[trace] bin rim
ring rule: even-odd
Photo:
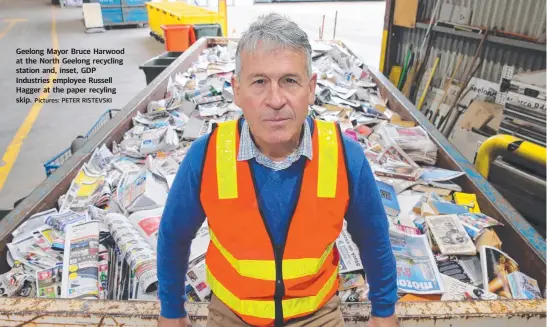
[[[193,26],[189,24],[169,24],[167,25],[160,25],[160,27],[163,31],[168,30],[174,30],[186,28],[190,28]]]

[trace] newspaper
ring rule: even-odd
[[[149,293],[157,290],[156,252],[153,248],[132,224],[127,217],[121,214],[113,213],[109,213],[104,218],[105,222],[108,226],[110,232],[115,241],[126,260],[131,270],[135,272],[136,277],[144,293]]]
[[[35,214],[30,217],[13,231],[12,234],[13,238],[15,239],[21,235],[36,229],[37,228],[46,224],[46,219],[51,215],[59,213],[56,208],[53,208],[48,210],[40,212]]]
[[[430,138],[427,132],[423,128],[419,126],[408,128],[385,123],[380,125],[379,132],[383,138],[388,138],[392,140],[415,161],[426,164],[433,165],[436,163],[437,155],[437,146]]]
[[[351,273],[341,274],[340,277],[340,282],[338,290],[342,291],[358,287],[361,287],[365,286],[366,282],[362,274],[358,272],[359,273]]]
[[[24,270],[23,266],[20,262],[16,261],[12,269],[5,273],[0,276],[0,297],[10,297],[16,295],[20,292],[23,287],[25,282],[29,277]]]
[[[84,210],[88,205],[93,203],[101,193],[102,187],[106,176],[103,174],[98,174],[89,169],[87,163],[84,164],[71,184],[59,212],[64,212],[71,209],[77,211]]]
[[[426,182],[439,182],[451,180],[461,176],[465,174],[464,172],[454,171],[441,168],[432,166],[424,166],[421,178]]]
[[[62,266],[58,266],[51,268],[47,269],[36,272],[36,281],[37,297],[48,298],[60,298],[61,294]]]
[[[128,218],[131,223],[154,249],[157,250],[157,244],[159,228],[160,223],[164,207],[160,207],[155,209],[135,212],[136,213],[131,214]]]
[[[99,243],[100,221],[89,221],[74,225],[68,225],[65,240],[65,247],[63,265],[61,295],[62,298],[99,299],[98,277],[99,257]]]
[[[196,264],[188,269],[187,276],[187,282],[190,284],[201,301],[204,301],[211,292],[210,287],[206,283],[206,267],[205,260],[199,260]]]
[[[440,294],[444,292],[444,288],[442,280],[426,237],[425,235],[409,235],[390,229],[389,233],[393,251],[396,258],[397,266],[397,282],[399,291],[404,293],[423,294]]]
[[[444,215],[440,216],[429,216],[425,217],[427,227],[435,244],[437,244],[442,254],[447,255],[474,255],[477,253],[475,245],[466,231],[459,219],[457,215]]]
[[[339,273],[345,273],[359,270],[363,269],[358,248],[352,240],[350,235],[347,231],[347,224],[344,220],[344,226],[339,236],[336,241],[336,246],[340,255],[339,269]]]
[[[19,261],[28,269],[34,272],[40,270],[48,268],[55,267],[58,261],[56,259],[49,256],[36,245],[34,236],[31,234],[24,238],[20,238],[13,242],[7,244],[8,249],[12,259]]]
[[[109,267],[109,261],[110,257],[108,252],[104,252],[99,254],[99,276],[98,280],[99,284],[99,299],[108,299],[108,283],[109,273],[108,275]]]
[[[466,213],[462,214],[457,215],[463,226],[469,235],[475,240],[483,233],[485,229],[491,227],[501,225],[498,221],[488,216],[481,213]]]
[[[513,259],[503,252],[493,247],[487,246],[482,246],[480,249],[480,253],[483,281],[483,290],[495,293],[500,296],[506,298],[512,298],[510,287],[507,276],[512,273],[520,270],[518,264]]]
[[[78,213],[71,210],[67,210],[59,214],[51,215],[46,219],[46,223],[52,227],[58,230],[65,232],[68,225],[73,224],[84,222],[89,220],[88,212],[82,213]]]
[[[369,288],[368,284],[365,283],[365,285],[350,289],[342,291],[339,292],[339,296],[342,302],[349,302],[351,303],[364,302],[368,301]]]
[[[483,290],[483,289],[478,288],[460,281],[447,275],[441,274],[445,288],[445,291],[440,299],[444,301],[481,300],[494,300],[499,299],[497,295]]]
[[[447,275],[460,281],[461,282],[482,288],[482,273],[480,259],[476,256],[462,256],[458,257],[454,256],[447,256],[440,255],[436,256],[437,266],[441,274]]]

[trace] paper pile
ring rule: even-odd
[[[240,118],[242,112],[233,102],[233,92],[230,81],[234,69],[236,43],[230,42],[226,45],[206,49],[186,72],[171,76],[163,99],[149,102],[145,112],[138,112],[122,139],[111,146],[101,145],[82,167],[65,195],[58,198],[58,207],[32,216],[12,233],[14,238],[8,246],[7,260],[13,269],[0,277],[0,291],[9,296],[74,297],[125,300],[152,300],[157,298],[156,246],[158,230],[168,191],[172,186],[178,168],[193,141],[211,130],[213,123]],[[445,299],[488,298],[487,290],[502,296],[530,294],[534,282],[525,275],[512,275],[513,287],[503,287],[503,293],[488,287],[491,278],[480,265],[490,262],[482,246],[501,246],[493,227],[501,225],[492,218],[481,214],[477,199],[473,194],[465,194],[456,182],[463,173],[435,167],[438,148],[422,128],[402,119],[381,96],[365,65],[343,48],[333,43],[313,43],[313,68],[318,77],[315,103],[310,108],[310,116],[322,120],[339,122],[344,134],[360,143],[373,171],[390,223],[390,236],[397,263],[398,282],[400,294],[426,294]],[[358,250],[345,226],[335,243],[340,255],[340,296],[344,302],[367,301],[368,286]],[[205,275],[205,254],[210,241],[206,220],[192,243],[186,289],[189,301],[209,301],[211,292]],[[450,274],[458,266],[463,273]]]

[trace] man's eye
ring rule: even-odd
[[[266,82],[262,79],[258,80],[257,80],[252,83],[255,84],[261,85],[265,83]]]
[[[286,81],[287,82],[291,84],[294,84],[298,82],[294,79],[292,78],[291,78],[287,78]]]

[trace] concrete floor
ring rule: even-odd
[[[0,186],[0,209],[11,210],[15,201],[28,194],[45,179],[44,162],[67,147],[76,136],[86,132],[106,109],[123,107],[146,85],[144,75],[138,66],[150,58],[164,52],[164,46],[150,37],[147,28],[118,29],[96,34],[85,34],[83,25],[81,8],[53,8],[49,0],[0,0],[0,98],[2,102],[0,109],[0,167],[7,165],[2,159],[7,153],[13,155],[13,145],[21,144],[19,153],[3,187]],[[55,19],[56,31],[60,49],[125,48],[124,66],[99,66],[95,77],[113,77],[113,84],[108,86],[117,88],[117,94],[112,96],[114,102],[110,105],[100,104],[45,104],[40,108],[32,108],[32,104],[16,104],[15,83],[16,73],[16,49],[44,49],[52,47],[52,23]],[[287,15],[298,23],[308,34],[311,40],[317,38],[323,15],[325,15],[325,39],[332,39],[335,12],[338,11],[336,38],[345,41],[364,62],[378,68],[385,5],[384,1],[255,4],[247,0],[233,0],[228,8],[229,36],[237,36],[259,15],[273,11]],[[82,77],[82,74],[58,74],[58,78],[68,77]],[[32,114],[38,114],[34,123],[25,123]],[[17,142],[13,141],[16,135],[27,136]],[[51,65],[34,65],[40,68],[51,68]],[[32,127],[27,135],[20,131]],[[42,83],[24,87],[42,87]],[[47,74],[38,74],[33,77],[47,77]],[[57,95],[50,95],[50,99],[61,98]],[[26,64],[19,67],[31,67]],[[16,22],[12,19],[23,19]],[[11,143],[12,149],[7,149]]]

